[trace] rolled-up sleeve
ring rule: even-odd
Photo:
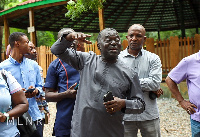
[[[129,95],[131,96],[128,96],[126,102],[125,100],[126,106],[125,113],[128,114],[138,114],[142,113],[145,109],[145,102],[143,100],[143,94],[144,94],[141,88],[139,80],[137,73],[134,73],[131,79],[131,86]]]
[[[126,103],[126,108],[125,113],[128,114],[141,114],[145,109],[145,104],[143,100],[141,99],[135,99],[131,100],[127,100],[125,101]]]

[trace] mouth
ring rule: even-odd
[[[131,44],[130,42],[130,45],[137,46],[137,43],[136,42],[132,42]]]
[[[118,52],[118,49],[114,48],[113,49],[109,49],[110,52]]]

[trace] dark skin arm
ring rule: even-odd
[[[85,39],[88,37],[91,37],[91,35],[86,34],[79,32],[73,32],[71,33],[66,36],[65,35],[65,39],[69,41],[78,40],[78,43],[82,45],[82,43],[92,44],[92,42]]]
[[[60,93],[55,92],[56,90],[52,88],[45,88],[45,97],[47,102],[58,102],[66,98],[71,98],[75,99],[76,98],[77,90],[74,90],[74,87],[78,84],[76,83],[72,85],[69,89],[64,92]]]
[[[118,111],[121,111],[121,109],[126,107],[125,100],[126,99],[121,99],[117,97],[114,97],[114,100],[113,100],[106,102],[103,103],[108,113],[112,114]]]
[[[11,95],[11,99],[13,104],[13,109],[6,113],[10,114],[9,115],[9,119],[12,119],[14,117],[15,119],[20,116],[27,111],[28,111],[28,109],[29,105],[24,93],[23,90],[21,90]],[[0,122],[5,122],[6,118],[6,116],[2,113],[0,111]]]
[[[152,91],[157,95],[158,99],[162,94],[163,96],[163,91],[160,87],[160,89],[156,91]]]
[[[194,114],[196,112],[194,108],[197,108],[197,106],[193,104],[189,101],[184,100],[184,99],[181,94],[176,83],[169,77],[167,77],[166,80],[165,80],[170,90],[175,97],[177,101],[178,101],[182,108],[186,110],[189,115],[192,114]]]

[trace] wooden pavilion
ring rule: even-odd
[[[167,73],[182,57],[189,55],[194,52],[200,49],[200,44],[199,35],[194,38],[188,40],[187,37],[184,41],[185,33],[185,29],[192,28],[196,28],[196,33],[198,33],[198,29],[200,26],[200,1],[198,0],[106,0],[102,9],[95,13],[91,11],[84,13],[81,17],[74,21],[64,16],[67,11],[66,7],[68,0],[28,0],[16,6],[6,10],[0,11],[0,26],[4,26],[5,38],[5,45],[8,46],[9,27],[13,27],[17,28],[26,29],[30,32],[30,39],[36,46],[36,34],[37,30],[47,31],[53,31],[58,32],[62,28],[67,27],[72,28],[76,31],[87,32],[98,32],[106,27],[110,27],[114,28],[119,32],[127,32],[128,28],[133,24],[140,24],[144,26],[147,31],[158,31],[158,36],[160,31],[173,30],[181,30],[183,39],[181,40],[176,37],[176,41],[173,40],[173,38],[168,41],[156,41],[149,39],[146,41],[147,49],[157,54],[162,58],[168,58],[175,59],[175,63],[173,64],[174,61],[163,60],[163,65],[167,62],[174,65],[164,65]],[[191,47],[187,48],[184,48],[183,55],[179,57],[180,44]],[[43,62],[38,64],[45,64],[47,65],[43,67],[44,71],[44,77],[49,63],[51,60],[47,63]],[[174,53],[167,53],[168,50],[167,48],[160,48],[164,46],[168,45],[169,52],[173,51]],[[94,46],[93,48],[88,48],[88,50],[94,50]],[[123,42],[123,44],[127,45],[127,42]],[[193,52],[188,52],[189,49]],[[195,44],[195,49],[193,48]],[[167,54],[164,54],[165,51]]]
[[[107,0],[104,4],[104,9],[99,10],[99,14],[91,11],[84,13],[81,17],[74,21],[70,20],[69,18],[65,17],[65,13],[67,12],[66,5],[69,0],[27,0],[27,1],[9,9],[0,12],[0,25],[4,26],[5,34],[5,45],[9,45],[8,44],[9,27],[13,27],[18,28],[25,29],[29,28],[31,36],[31,40],[35,44],[36,42],[35,33],[37,30],[41,30],[46,31],[46,30],[58,32],[61,28],[66,27],[72,28],[77,31],[86,32],[99,32],[99,27],[101,31],[101,29],[105,27],[111,27],[115,28],[119,32],[126,32],[129,26],[133,24],[142,24],[146,29],[146,31],[155,31],[176,30],[181,29],[183,38],[185,35],[185,29],[190,28],[196,28],[200,27],[200,2],[197,0],[131,0]]]

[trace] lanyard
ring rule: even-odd
[[[68,90],[68,76],[67,71],[65,67],[61,61],[60,58],[59,60],[65,71],[67,79],[67,84],[66,82],[67,88]]]

